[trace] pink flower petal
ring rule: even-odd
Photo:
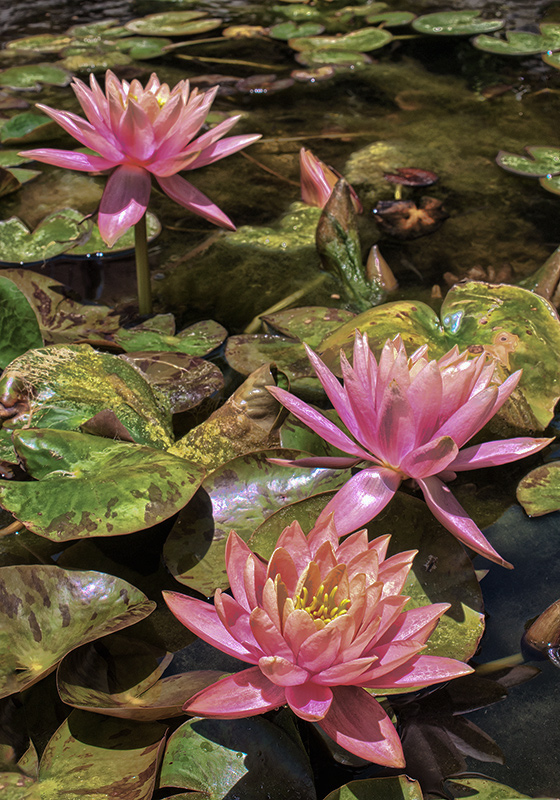
[[[151,181],[149,173],[141,167],[122,165],[115,170],[109,178],[102,197],[98,218],[99,231],[104,241],[112,246],[118,238],[141,219],[146,211],[151,189]]]
[[[356,687],[337,686],[333,692],[333,700],[327,714],[319,723],[325,732],[342,747],[362,758],[384,766],[400,769],[406,766],[401,743],[397,733],[389,718],[377,701],[366,690]]]
[[[418,481],[428,506],[438,521],[463,543],[476,552],[505,567],[512,568],[511,564],[503,559],[490,544],[480,530],[455,498],[447,486],[436,477],[429,477]]]
[[[271,683],[263,674],[257,666],[229,676],[206,688],[192,697],[183,708],[189,715],[221,719],[233,719],[246,717],[264,713],[280,706],[286,702],[284,688]]]
[[[430,686],[430,685],[443,682],[473,672],[472,668],[465,664],[456,660],[443,657],[423,655],[417,655],[408,662],[381,676],[378,679],[374,677],[365,684],[368,688],[380,689]]]
[[[216,162],[228,156],[236,153],[242,149],[259,140],[263,136],[260,134],[244,134],[246,135],[233,136],[205,147],[204,149],[186,168],[190,170],[200,168]],[[199,139],[190,144],[188,149],[195,148],[198,152]]]
[[[305,720],[313,722],[322,720],[327,713],[330,707],[333,698],[333,694],[330,688],[325,686],[321,686],[309,681],[301,685],[286,687],[285,692],[286,700],[290,707],[296,715]]]
[[[90,171],[97,172],[112,168],[118,163],[98,156],[89,155],[73,151],[60,150],[47,148],[42,148],[34,150],[24,151],[18,154],[28,158],[32,158],[43,163],[51,164],[59,167],[72,169],[80,171]]]
[[[250,619],[251,629],[256,640],[263,651],[263,655],[276,656],[280,656],[292,662],[294,659],[294,655],[283,637],[265,611],[261,608],[256,608],[251,612]]]
[[[263,673],[270,681],[276,685],[285,687],[299,685],[305,683],[309,677],[308,671],[279,656],[267,656],[259,659],[259,667]]]
[[[493,415],[495,406],[498,399],[498,387],[491,386],[471,398],[467,402],[460,406],[456,412],[449,417],[434,434],[435,437],[450,436],[455,442],[459,448],[475,435]]]
[[[304,609],[296,609],[289,614],[286,620],[283,633],[285,639],[297,659],[301,647],[303,643],[317,632],[316,627],[310,615]]]
[[[395,640],[404,640],[413,639],[417,641],[427,641],[442,616],[450,606],[448,603],[435,603],[399,613],[389,628],[377,640],[376,644],[382,645]]]
[[[297,660],[299,665],[307,669],[311,672],[319,672],[331,666],[338,655],[341,639],[340,631],[331,623],[321,630],[317,631],[303,642],[300,648]]]
[[[135,100],[129,99],[127,107],[119,122],[117,135],[119,142],[129,157],[136,162],[146,162],[154,153],[156,149],[156,139],[152,125],[146,113]]]
[[[362,685],[360,681],[361,677],[365,671],[369,669],[375,660],[375,656],[345,660],[344,662],[332,666],[314,676],[313,681],[318,684],[327,686],[344,685]]]
[[[417,447],[429,441],[432,437],[437,427],[442,399],[443,387],[440,369],[435,361],[431,361],[413,378],[407,392],[407,397],[414,415],[416,430],[416,439],[415,446]]]
[[[304,570],[311,558],[311,553],[308,541],[300,525],[296,520],[284,529],[277,542],[276,547],[285,548],[290,555],[295,565],[298,574]]]
[[[455,458],[458,452],[457,446],[452,438],[448,436],[440,436],[406,454],[400,463],[400,467],[404,473],[415,479],[436,474],[447,468]]]
[[[486,442],[466,448],[460,451],[455,459],[447,467],[456,472],[495,466],[515,461],[538,452],[543,449],[555,439],[553,438],[543,438],[520,437],[499,441]]]
[[[205,195],[188,182],[178,175],[174,175],[167,177],[156,177],[157,181],[164,192],[175,201],[197,215],[202,217],[219,226],[235,230],[235,227],[227,215],[223,212]]]
[[[101,132],[97,131],[90,123],[72,112],[58,111],[42,104],[37,104],[38,108],[48,115],[68,133],[83,145],[97,152],[103,157],[115,163],[120,163],[123,159],[123,154],[118,142],[113,135],[109,138]]]
[[[381,467],[374,467],[362,470],[351,478],[347,482],[329,502],[319,517],[318,521],[326,520],[330,514],[334,514],[334,519],[337,530],[341,536],[361,528],[379,513],[391,499],[401,483],[401,476],[395,471]]]
[[[256,606],[255,597],[249,601],[247,594],[244,576],[245,567],[249,559],[254,560],[255,556],[244,541],[233,531],[231,531],[226,542],[225,555],[226,568],[228,579],[233,595],[239,604],[249,612]],[[266,578],[266,568],[264,564],[261,564],[260,577],[263,584]]]
[[[289,594],[293,596],[298,580],[299,574],[292,558],[286,549],[282,547],[276,547],[269,562],[267,572],[267,576],[273,580],[278,575],[287,588]]]
[[[392,380],[387,386],[381,398],[376,421],[377,429],[377,455],[387,463],[396,467],[400,465],[405,455],[410,452],[415,445],[416,439],[416,431],[414,415],[404,390],[396,380]]]

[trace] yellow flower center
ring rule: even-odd
[[[345,599],[335,606],[335,597],[338,590],[338,585],[334,587],[330,593],[326,592],[324,584],[321,584],[316,594],[310,597],[308,589],[304,586],[299,595],[294,598],[294,605],[295,609],[303,609],[315,620],[320,620],[326,624],[334,619],[347,613],[350,603],[350,599]]]

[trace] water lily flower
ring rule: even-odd
[[[136,79],[131,82],[121,81],[108,69],[105,79],[105,94],[101,89],[94,76],[90,76],[90,89],[78,78],[73,79],[72,87],[88,120],[71,112],[53,109],[40,103],[36,105],[84,146],[94,151],[94,155],[74,151],[45,148],[25,151],[21,154],[52,165],[82,171],[98,171],[112,170],[101,201],[98,220],[101,236],[110,246],[127,230],[141,220],[147,208],[153,175],[162,190],[180,205],[218,225],[234,229],[233,223],[209,198],[178,174],[184,170],[191,170],[208,165],[245,147],[260,138],[259,134],[233,136],[220,141],[240,117],[230,117],[195,139],[207,115],[219,86],[205,92],[191,91],[188,81],[181,81],[172,89],[152,74],[145,88]]]
[[[301,147],[300,154],[300,170],[301,196],[304,203],[321,208],[325,206],[330,197],[335,185],[341,177],[334,169],[328,166],[314,155],[311,151]],[[361,214],[362,206],[354,189],[350,185],[352,203],[356,212]]]
[[[297,521],[284,530],[268,563],[257,557],[234,531],[228,537],[225,553],[227,572],[233,597],[217,589],[213,604],[174,592],[164,592],[166,603],[177,618],[204,641],[253,666],[221,680],[193,696],[183,707],[189,714],[221,719],[231,719],[256,715],[286,704],[302,719],[316,723],[341,746],[363,758],[385,766],[400,768],[405,765],[400,739],[386,712],[366,687],[380,694],[392,687],[406,691],[449,680],[472,671],[467,665],[453,659],[420,653],[448,606],[445,602],[403,611],[409,598],[401,594],[416,551],[405,552],[385,558],[390,536],[382,536],[369,543],[365,529],[353,534],[341,543],[331,518],[306,537]]]
[[[496,551],[452,494],[444,481],[454,479],[457,472],[505,464],[535,453],[544,448],[553,439],[524,437],[482,443],[461,449],[500,409],[518,384],[522,370],[512,373],[500,386],[493,383],[495,362],[483,354],[473,359],[455,347],[437,361],[426,358],[427,346],[420,347],[409,359],[400,336],[386,342],[378,362],[369,348],[367,336],[356,332],[352,367],[341,351],[342,384],[310,348],[306,349],[318,377],[340,419],[353,439],[315,409],[288,392],[276,387],[267,387],[276,398],[298,418],[333,446],[351,457],[314,457],[276,462],[291,466],[340,468],[363,467],[347,481],[325,508],[318,520],[324,520],[332,513],[339,534],[344,535],[366,524],[385,507],[405,479],[412,478],[422,491],[428,507],[441,524],[472,550],[504,566],[511,567]]]

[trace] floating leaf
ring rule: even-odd
[[[31,162],[33,160],[19,154],[17,150],[3,149],[0,152],[0,167],[8,168]]]
[[[97,224],[93,224],[90,236],[84,243],[75,245],[71,248],[69,252],[73,256],[101,256],[106,257],[115,254],[121,255],[125,252],[134,250],[134,227],[129,228],[123,235],[118,238],[112,246],[107,245],[102,238]],[[158,218],[152,212],[146,212],[147,236],[148,242],[152,241],[161,233],[161,224]]]
[[[270,463],[268,459],[273,457],[288,458],[301,454],[294,451],[268,450],[240,457],[227,462],[209,475],[202,484],[202,490],[181,513],[165,544],[164,557],[168,568],[178,581],[209,597],[218,587],[224,588],[228,586],[225,568],[225,544],[231,528],[246,541],[261,522],[277,510],[278,506],[315,494],[339,488],[349,477],[349,470],[309,469],[296,476],[292,469]]]
[[[299,25],[292,21],[279,23],[271,27],[267,34],[274,39],[287,40],[293,37],[299,37],[316,36],[320,34],[324,31],[324,26],[318,23],[310,22],[304,23]]]
[[[239,797],[245,800],[283,800],[316,800],[311,770],[307,756],[301,744],[279,726],[259,716],[246,719],[224,720],[192,719],[182,725],[169,739],[161,768],[160,786],[190,789],[211,800]]]
[[[560,70],[560,52],[547,52],[542,55],[542,59],[546,64]]]
[[[445,783],[445,788],[454,800],[461,800],[467,796],[471,800],[515,800],[529,797],[507,786],[485,777],[472,777],[468,776],[447,780]]]
[[[419,784],[405,775],[386,778],[377,778],[352,781],[328,794],[324,800],[423,800],[423,795]]]
[[[513,56],[537,54],[560,50],[560,25],[552,24],[542,24],[540,27],[541,35],[535,33],[510,31],[506,32],[506,40],[483,35],[476,37],[472,42],[478,49],[498,55],[509,55]]]
[[[367,27],[344,35],[298,38],[290,39],[288,43],[294,50],[303,50],[318,49],[323,50],[332,48],[336,51],[347,50],[355,52],[366,52],[380,48],[392,40],[393,36],[390,32],[380,28],[372,27]]]
[[[31,565],[27,566],[9,566],[0,568],[0,583],[3,599],[0,615],[2,619],[0,638],[2,657],[0,664],[0,696],[4,697],[27,688],[51,672],[65,655],[76,647],[127,627],[146,617],[156,607],[154,603],[135,587],[119,578],[98,572],[65,570],[55,566]]]
[[[115,342],[128,352],[137,351],[158,351],[179,352],[201,357],[207,355],[221,345],[228,335],[226,329],[218,323],[212,320],[205,320],[192,325],[175,335],[166,335],[150,329],[150,321],[131,329],[121,329],[114,337]]]
[[[93,38],[101,36],[105,38],[109,38],[116,39],[128,36],[130,32],[124,27],[119,25],[119,19],[107,19],[73,26],[66,32],[73,37],[78,37]]]
[[[554,194],[560,194],[560,175],[552,176],[547,176],[539,178],[540,185],[546,190]]]
[[[42,141],[60,137],[60,127],[53,121],[44,115],[31,111],[25,111],[9,119],[0,129],[0,140],[3,145],[17,144],[26,144],[31,142]]]
[[[300,3],[301,2],[296,2],[288,6],[273,6],[272,11],[273,11],[295,22],[322,21],[324,15],[316,7]]]
[[[40,429],[31,429],[14,433],[14,445],[28,472],[36,481],[0,481],[0,503],[30,530],[40,535],[58,541],[96,536],[114,536],[146,529],[172,516],[188,502],[200,485],[204,476],[203,469],[185,460],[151,448],[71,431]]]
[[[152,14],[126,23],[125,28],[133,33],[150,36],[170,36],[193,35],[206,32],[221,26],[223,22],[219,19],[204,18],[204,12],[198,11],[171,11],[166,13]]]
[[[441,35],[468,35],[486,33],[498,30],[504,26],[504,20],[488,20],[481,18],[480,11],[464,11],[438,12],[420,16],[412,22],[412,27],[419,33]]]
[[[296,61],[304,66],[318,67],[322,65],[354,68],[360,66],[368,65],[374,62],[367,54],[347,49],[337,49],[333,47],[331,48],[314,48],[302,49],[296,56]]]
[[[524,148],[528,156],[521,156],[503,151],[499,152],[496,160],[499,166],[513,173],[530,176],[537,177],[560,174],[560,148],[536,146],[528,146]]]
[[[0,197],[10,194],[21,188],[21,183],[12,172],[0,167]]]
[[[398,26],[410,24],[416,17],[415,13],[404,11],[388,11],[380,13],[369,14],[365,17],[367,22],[374,25],[383,24],[388,27]]]
[[[0,381],[1,410],[10,418],[9,427],[30,426],[69,430],[76,429],[101,412],[110,410],[121,424],[124,435],[129,440],[159,448],[168,448],[172,442],[171,415],[138,371],[117,356],[97,352],[87,344],[31,349],[8,365]]]
[[[127,66],[133,63],[133,59],[126,53],[115,51],[107,53],[100,53],[88,52],[65,56],[59,63],[72,73],[84,73],[88,74],[98,72],[102,72],[108,69],[114,69],[118,67]]]
[[[560,462],[550,462],[533,470],[521,480],[517,492],[517,499],[529,516],[540,516],[560,509]]]
[[[41,347],[43,342],[36,315],[25,296],[12,281],[0,275],[0,368],[4,369],[13,359],[22,354],[28,349]]]
[[[15,89],[39,90],[42,84],[61,86],[65,86],[69,84],[71,79],[70,73],[55,64],[47,63],[17,66],[0,71],[0,86]]]
[[[213,364],[200,358],[181,353],[142,351],[120,356],[141,372],[149,384],[165,396],[173,414],[180,413],[196,407],[204,400],[222,389],[224,385],[224,378],[219,368]]]
[[[320,306],[304,306],[285,310],[261,316],[263,323],[274,332],[304,342],[313,348],[318,347],[324,338],[334,329],[352,320],[356,315],[344,309],[331,308]]]
[[[92,224],[82,213],[71,209],[65,209],[48,214],[32,232],[19,218],[15,217],[0,221],[0,261],[4,264],[17,264],[42,262],[68,251],[90,235]]]
[[[57,53],[71,42],[72,38],[67,34],[40,34],[12,40],[6,43],[5,48],[10,51],[41,53]]]
[[[271,250],[279,250],[283,252],[293,249],[307,248],[315,250],[315,232],[321,209],[298,202],[291,205],[288,211],[274,228],[270,227],[243,226],[227,236],[228,245],[239,246],[248,246],[266,251]]]
[[[155,38],[149,37],[132,37],[118,40],[117,47],[122,51],[127,53],[132,59],[141,60],[155,58],[165,54],[165,48],[172,44],[172,40],[159,37]]]
[[[208,670],[190,671],[161,678],[173,655],[142,641],[117,634],[104,639],[102,643],[91,643],[72,651],[60,663],[57,674],[57,686],[61,699],[67,704],[80,709],[110,716],[143,721],[149,721],[183,715],[182,707],[189,698],[223,676],[223,672]]]

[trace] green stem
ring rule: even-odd
[[[140,221],[135,226],[135,252],[137,283],[137,290],[140,315],[148,315],[152,313],[152,304],[150,274],[148,260],[146,219],[146,214],[144,214]]]

